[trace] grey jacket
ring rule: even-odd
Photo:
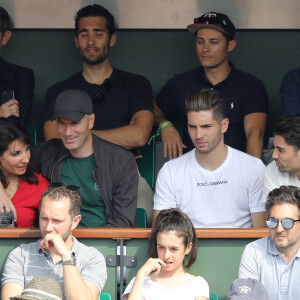
[[[136,162],[132,152],[120,146],[111,143],[93,135],[94,158],[96,166],[93,174],[107,208],[107,225],[104,227],[119,227],[123,228],[134,227],[136,223],[137,193],[138,187],[138,175]],[[31,148],[31,157],[29,165],[34,172],[40,173],[51,182],[59,182],[60,180],[63,159],[71,154],[64,146],[60,139],[53,139],[44,144]]]

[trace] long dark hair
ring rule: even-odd
[[[30,145],[30,139],[29,135],[26,130],[23,126],[19,124],[15,124],[12,122],[5,121],[1,119],[0,122],[0,156],[2,156],[4,152],[8,149],[9,145],[16,140],[23,141],[25,144]],[[38,179],[31,169],[27,166],[25,174],[18,176],[23,180],[29,183],[38,185]],[[8,184],[4,175],[0,167],[0,180],[4,188],[7,188]]]
[[[183,242],[186,248],[192,242],[192,248],[187,257],[187,264],[183,266],[188,269],[189,269],[195,261],[197,257],[198,243],[194,227],[187,215],[178,209],[174,208],[160,211],[153,228],[150,236],[149,243],[149,247],[148,251],[149,253],[149,257],[158,258],[157,247],[157,234],[161,232],[165,232],[174,231],[177,236],[183,238]]]

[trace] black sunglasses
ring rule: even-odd
[[[219,17],[205,17],[201,16],[203,17],[198,17],[194,19],[194,24],[209,24],[218,26],[222,28],[226,31],[227,31],[226,25],[224,23],[224,19]]]
[[[66,187],[68,190],[73,191],[79,192],[81,191],[80,187],[79,187],[75,185],[66,184],[57,182],[52,182],[54,183],[50,183],[49,188],[53,189],[61,187]]]
[[[284,229],[289,229],[293,228],[295,222],[296,222],[300,221],[300,219],[296,220],[289,218],[285,218],[280,221]],[[278,224],[279,224],[279,220],[275,218],[271,217],[265,219],[268,228],[273,228],[271,229],[277,228]]]
[[[108,78],[106,78],[102,84],[102,85],[99,90],[95,95],[93,98],[93,103],[96,104],[100,104],[104,100],[105,94],[106,93],[111,90],[111,80]]]

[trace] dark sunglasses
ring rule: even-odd
[[[53,189],[61,187],[66,187],[68,190],[73,191],[79,192],[81,191],[80,187],[79,187],[75,185],[66,184],[57,182],[52,182],[54,183],[50,183],[49,188]]]
[[[93,98],[93,103],[96,104],[101,104],[104,99],[105,93],[107,93],[111,88],[111,80],[108,78],[106,78],[103,83],[99,90],[95,95]]]
[[[203,16],[194,19],[194,24],[209,24],[218,26],[222,28],[227,32],[228,29],[224,23],[224,19],[219,17],[203,17]]]
[[[295,222],[296,222],[300,221],[300,219],[296,220],[289,218],[285,218],[280,221],[284,229],[289,229],[293,228]],[[277,228],[278,224],[279,224],[279,220],[275,218],[271,217],[265,219],[268,228],[273,228],[271,229]]]

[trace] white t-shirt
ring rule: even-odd
[[[261,160],[242,152],[228,146],[228,153],[224,162],[220,167],[213,171],[209,171],[201,167],[197,162],[194,149],[182,156],[165,163],[160,171],[157,179],[154,200],[154,209],[159,210],[171,208],[179,208],[189,216],[193,224],[197,228],[201,228],[205,227],[212,228],[230,228],[253,227],[251,213],[261,212],[266,211],[261,200],[262,196],[264,171],[265,167]]]
[[[269,192],[276,188],[278,188],[283,185],[292,185],[300,188],[300,181],[296,175],[294,174],[280,172],[277,166],[275,161],[273,161],[265,168],[264,184],[262,200],[263,203],[265,203],[267,199]]]
[[[204,278],[198,276],[185,283],[175,287],[165,287],[158,283],[153,281],[148,277],[144,278],[143,296],[143,300],[194,300],[195,297],[203,296],[209,299],[209,288],[208,284]],[[121,299],[123,300],[127,300],[128,296],[130,293],[135,280],[135,276],[127,286]]]

